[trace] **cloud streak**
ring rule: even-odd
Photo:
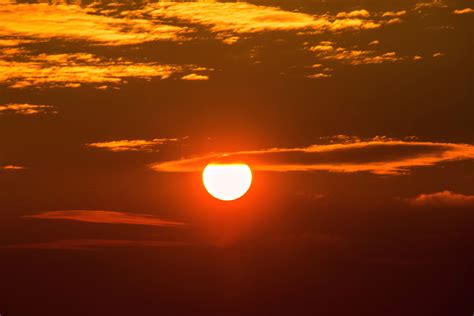
[[[454,14],[459,15],[466,14],[470,14],[474,13],[474,9],[470,8],[467,8],[463,9],[457,9],[453,11]]]
[[[169,143],[178,141],[178,138],[156,138],[158,139],[146,140],[142,140],[138,139],[132,140],[122,140],[103,142],[99,142],[89,143],[85,146],[92,147],[102,149],[115,152],[134,151],[141,151],[150,152],[154,151],[157,146]]]
[[[74,5],[23,4],[7,4],[0,5],[0,19],[2,23],[0,30],[0,36],[5,36],[28,39],[37,41],[54,39],[73,40],[82,40],[101,45],[128,45],[160,40],[179,40],[181,34],[187,32],[186,28],[164,24],[138,18],[117,18],[101,15],[92,7],[84,8]]]
[[[315,145],[299,148],[279,148],[211,154],[207,155],[157,163],[150,166],[157,172],[195,172],[200,171],[209,163],[219,163],[242,162],[248,163],[254,170],[279,172],[294,171],[313,171],[317,170],[335,172],[368,172],[376,174],[393,175],[408,173],[413,167],[421,167],[432,166],[442,163],[461,160],[474,159],[474,146],[469,144],[443,143],[394,140],[383,138],[377,138],[365,141],[358,140],[322,145]]]
[[[8,170],[12,171],[23,170],[27,168],[23,166],[13,165],[3,165],[5,166],[0,166],[0,170]]]
[[[16,55],[14,60],[9,56],[0,56],[0,83],[9,86],[10,88],[41,87],[62,87],[77,88],[84,84],[100,85],[109,84],[115,85],[125,83],[127,78],[133,78],[149,80],[153,78],[165,79],[170,77],[173,74],[182,71],[182,66],[153,63],[144,63],[129,61],[121,59],[104,59],[91,54],[81,53],[74,53],[70,54],[42,54],[33,56],[24,54],[20,56]]]
[[[52,109],[54,109],[54,107],[46,105],[35,105],[24,103],[21,104],[13,103],[12,104],[0,105],[0,115],[5,114],[31,115],[35,114],[56,113],[58,113]]]
[[[152,215],[131,213],[100,210],[66,210],[64,211],[50,211],[34,215],[24,216],[25,218],[63,220],[67,220],[84,222],[95,223],[118,224],[143,225],[161,227],[174,227],[186,225],[185,223],[163,219]]]
[[[237,34],[247,34],[274,31],[306,31],[310,33],[337,32],[348,30],[361,30],[378,28],[382,25],[380,22],[369,19],[370,15],[368,11],[364,10],[349,12],[342,12],[335,16],[327,14],[315,15],[284,10],[276,7],[257,5],[244,2],[212,2],[208,1],[188,2],[172,2],[165,1],[151,4],[141,10],[129,13],[132,17],[147,15],[161,19],[177,19],[189,23],[201,25],[207,27],[212,31],[219,34],[221,39],[231,38]],[[226,34],[229,36],[221,36]]]
[[[454,193],[446,190],[446,191],[428,194],[422,194],[414,198],[408,199],[409,204],[416,207],[474,207],[474,195],[466,195]]]
[[[340,47],[335,47],[333,42],[324,41],[314,46],[309,47],[308,50],[315,53],[316,57],[322,60],[337,61],[352,65],[371,64],[376,64],[401,61],[404,58],[397,56],[396,52],[378,53],[372,50],[353,50]]]

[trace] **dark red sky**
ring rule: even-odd
[[[0,0],[0,297],[0,315],[428,315],[469,315],[473,314],[474,211],[473,2],[466,0],[388,1],[286,0],[238,2],[82,2],[56,3]],[[245,197],[233,202],[217,201],[203,189],[201,171],[209,161],[245,161],[253,170],[253,184]]]

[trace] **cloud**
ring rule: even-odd
[[[467,8],[463,9],[457,9],[453,11],[453,13],[458,15],[474,13],[474,9],[470,8]]]
[[[173,74],[182,71],[182,66],[153,63],[143,63],[124,60],[123,58],[109,59],[101,58],[92,54],[80,53],[72,53],[70,54],[53,54],[27,55],[25,54],[20,56],[16,55],[14,59],[9,56],[0,56],[0,83],[13,88],[35,87],[39,88],[50,87],[62,87],[77,88],[84,84],[98,84],[102,86],[105,84],[113,84],[115,85],[125,83],[127,78],[136,78],[148,80],[154,78],[167,79]]]
[[[73,239],[71,240],[62,240],[45,242],[35,243],[16,244],[5,246],[2,248],[19,249],[33,249],[56,250],[91,250],[103,248],[118,248],[141,247],[175,247],[190,246],[192,243],[179,241],[157,240],[125,240],[103,239]]]
[[[2,23],[0,30],[0,36],[14,37],[19,39],[42,40],[58,39],[69,40],[82,40],[101,45],[127,45],[159,40],[179,40],[181,34],[187,32],[187,28],[163,24],[139,18],[117,18],[101,15],[92,7],[84,8],[74,5],[23,4],[7,4],[0,5],[0,19]]]
[[[404,11],[388,11],[383,13],[382,16],[385,17],[392,17],[390,18],[396,17],[400,17],[406,15],[406,10],[402,10]]]
[[[474,146],[469,144],[443,143],[396,140],[379,137],[369,140],[363,140],[347,138],[338,138],[336,143],[320,145],[315,145],[299,148],[279,148],[221,153],[217,153],[152,164],[151,168],[159,172],[199,172],[209,163],[247,162],[254,170],[279,172],[292,171],[313,171],[318,170],[334,172],[367,172],[386,175],[395,175],[407,173],[414,167],[432,166],[442,163],[454,161],[474,159]]]
[[[0,166],[0,170],[23,170],[27,168],[23,166],[13,165],[3,165],[5,166]]]
[[[400,61],[404,58],[397,56],[396,52],[378,53],[372,50],[354,50],[341,47],[335,47],[333,43],[329,42],[322,42],[317,45],[309,47],[308,50],[315,53],[315,57],[325,60],[338,61],[352,65],[371,64],[378,64],[388,62],[393,62]]]
[[[349,12],[341,12],[336,15],[336,18],[366,18],[370,17],[370,13],[367,10],[363,9],[361,10],[356,10]]]
[[[133,140],[122,140],[103,142],[99,142],[89,143],[85,146],[103,149],[116,152],[133,151],[145,151],[149,152],[154,151],[155,147],[171,142],[175,142],[179,139],[175,138],[158,138],[150,140],[141,140],[137,139]]]
[[[421,10],[425,9],[438,8],[446,8],[447,6],[443,0],[431,0],[433,1],[420,2],[416,3],[414,9],[418,11]]]
[[[214,32],[229,35],[218,37],[223,39],[240,34],[256,33],[270,31],[303,31],[320,33],[321,32],[337,32],[347,30],[360,30],[377,28],[382,25],[375,21],[367,19],[370,15],[367,10],[360,10],[347,13],[343,12],[335,16],[326,14],[317,16],[299,12],[287,11],[276,7],[257,5],[244,2],[219,2],[209,1],[187,2],[169,2],[165,1],[147,5],[143,10],[128,13],[132,16],[138,16],[149,15],[156,18],[165,19],[178,19],[189,23],[202,25]]]
[[[306,77],[311,79],[326,78],[332,77],[332,75],[331,74],[321,73],[314,73],[316,74],[311,74],[306,76]]]
[[[12,47],[19,46],[19,45],[32,42],[31,40],[23,40],[8,38],[0,38],[0,47]]]
[[[205,75],[201,75],[192,73],[193,74],[186,75],[180,78],[183,80],[194,81],[204,81],[209,79],[209,77]]]
[[[46,212],[34,215],[23,216],[27,218],[44,219],[57,219],[77,221],[93,223],[122,224],[142,225],[162,227],[173,226],[182,226],[186,223],[181,222],[166,220],[151,215],[100,210],[67,210],[63,211],[54,211]]]
[[[58,112],[54,111],[54,106],[42,105],[35,105],[24,103],[25,104],[21,104],[11,103],[13,104],[0,105],[0,115],[4,114],[8,114],[31,115],[36,114],[55,113],[55,114]]]
[[[421,207],[474,207],[474,195],[466,195],[454,193],[450,191],[442,191],[442,192],[427,194],[422,194],[414,198],[407,200],[412,206]]]

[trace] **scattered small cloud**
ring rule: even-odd
[[[38,114],[42,114],[51,113],[56,114],[58,113],[53,106],[45,105],[36,105],[24,103],[20,104],[16,103],[10,103],[12,104],[0,105],[0,115],[5,114],[31,115]]]
[[[474,195],[466,195],[450,192],[452,191],[445,191],[428,194],[422,194],[416,197],[407,200],[410,205],[418,207],[474,207]]]
[[[368,45],[374,46],[372,45],[377,45],[381,42],[378,40],[374,40],[370,42],[369,43]]]
[[[457,9],[453,11],[453,14],[460,15],[465,14],[469,14],[474,13],[474,9],[470,8],[467,8],[463,9]]]
[[[431,56],[434,58],[436,58],[444,56],[446,54],[442,53],[438,52],[439,53],[435,53]]]
[[[34,215],[24,216],[25,218],[46,219],[54,219],[78,221],[84,222],[95,223],[120,224],[142,225],[162,227],[177,226],[182,226],[186,223],[162,219],[152,215],[121,212],[101,210],[68,210],[64,211],[50,211]]]
[[[371,64],[378,64],[388,62],[394,62],[402,60],[404,58],[397,56],[396,52],[378,53],[372,50],[356,50],[339,47],[335,47],[333,43],[329,42],[320,42],[319,44],[308,48],[309,51],[314,52],[316,57],[325,60],[338,61],[352,65]]]

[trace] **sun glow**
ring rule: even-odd
[[[252,180],[252,173],[250,167],[246,164],[208,164],[203,171],[202,177],[204,186],[210,195],[220,200],[227,201],[235,200],[241,197],[249,190]]]

